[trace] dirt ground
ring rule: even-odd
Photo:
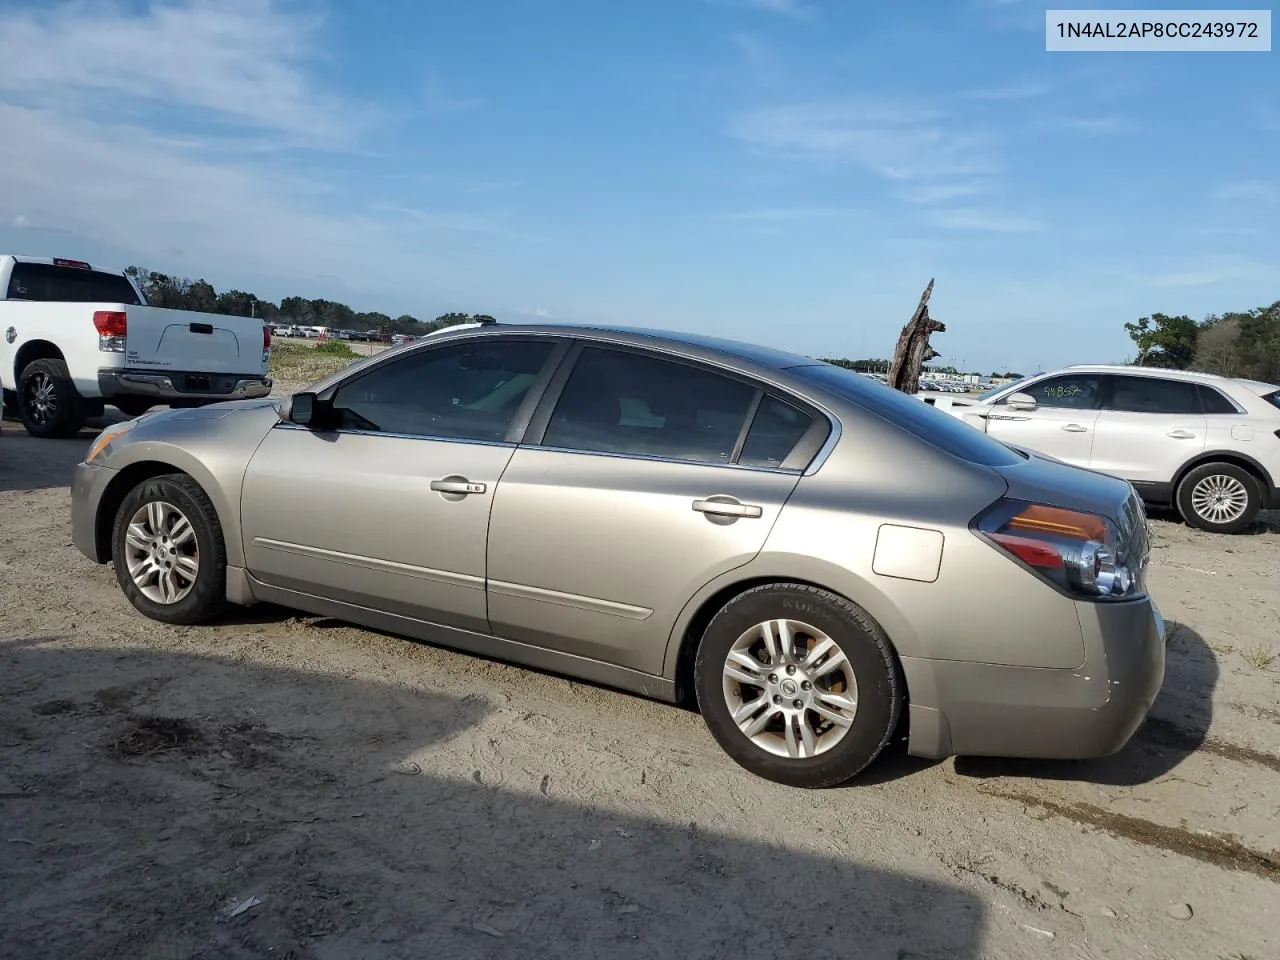
[[[275,608],[254,608],[214,628],[168,628],[134,614],[107,568],[86,562],[70,544],[68,480],[89,439],[38,442],[7,421],[0,446],[0,957],[111,960],[203,958],[777,957],[795,956],[949,960],[1028,957],[1231,960],[1280,958],[1280,660],[1280,563],[1280,518],[1273,515],[1252,534],[1221,539],[1158,519],[1152,589],[1174,629],[1166,685],[1148,724],[1121,754],[1100,762],[915,761],[895,746],[859,784],[824,792],[794,791],[750,777],[722,755],[696,714],[628,695]]]

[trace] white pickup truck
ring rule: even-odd
[[[29,433],[38,437],[73,437],[90,417],[101,416],[105,403],[113,406],[134,417],[155,405],[188,406],[269,395],[272,383],[268,375],[271,329],[259,319],[150,307],[126,274],[94,269],[83,261],[0,255],[0,383],[6,408],[20,417]]]

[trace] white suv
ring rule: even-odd
[[[1235,534],[1250,525],[1260,509],[1280,507],[1280,385],[1189,372],[1115,365],[1086,365],[1033,375],[975,397],[938,397],[925,400],[1004,442],[1128,480],[1149,503],[1174,506],[1189,524],[1210,531]]]

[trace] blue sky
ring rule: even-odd
[[[823,355],[886,356],[928,277],[937,278],[932,313],[949,327],[934,343],[945,359],[989,371],[1128,357],[1123,322],[1157,310],[1196,316],[1280,299],[1280,67],[1274,54],[1045,53],[1044,6],[1018,0],[913,0],[909,4],[830,0],[217,0],[0,4],[0,250],[149,266],[276,298],[293,294],[341,299],[358,308],[430,317],[449,310],[685,328]]]

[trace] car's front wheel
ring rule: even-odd
[[[903,683],[888,638],[866,612],[844,598],[806,584],[769,584],[746,591],[728,603],[713,619],[702,638],[695,660],[695,687],[701,712],[713,736],[730,757],[755,775],[791,786],[813,788],[832,786],[853,778],[877,757],[897,727],[904,697]]]
[[[1179,513],[1189,525],[1211,532],[1230,534],[1241,532],[1253,522],[1261,507],[1261,493],[1257,480],[1245,470],[1233,464],[1219,462],[1205,464],[1191,470],[1183,479],[1179,485],[1176,497]]]
[[[146,479],[127,494],[117,512],[113,528],[113,559],[118,583],[134,607],[151,619],[174,624],[194,624],[212,621],[226,607],[226,565],[225,546],[217,514],[205,491],[186,474],[169,474]]]

